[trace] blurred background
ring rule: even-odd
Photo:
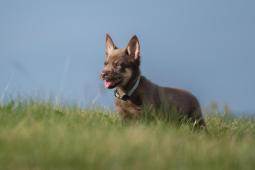
[[[213,0],[209,1],[197,0],[169,0],[155,1],[143,0],[113,1],[81,0],[74,1],[26,0],[22,1],[16,0],[0,0],[0,96],[2,102],[16,97],[27,98],[31,97],[62,102],[73,102],[85,107],[94,104],[106,107],[113,108],[113,94],[111,90],[105,90],[99,77],[103,64],[104,56],[105,34],[110,33],[117,46],[124,48],[133,34],[137,35],[141,41],[142,72],[147,78],[161,85],[188,89],[197,96],[203,107],[207,107],[211,102],[216,101],[221,109],[226,104],[236,113],[255,113],[255,47],[255,1],[249,0]]]

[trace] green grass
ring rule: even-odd
[[[10,169],[17,170],[26,170],[33,169],[38,170],[47,169],[56,169],[60,170],[71,169],[117,169],[115,170],[135,169],[139,170],[174,169],[188,170],[193,169],[204,169],[208,170],[213,169],[255,169],[255,119],[229,117],[218,114],[206,116],[209,134],[191,131],[189,127],[184,125],[179,128],[159,120],[151,121],[143,120],[127,124],[123,124],[115,113],[111,113],[95,109],[84,109],[74,106],[55,106],[49,103],[31,102],[21,102],[15,101],[0,107],[0,170],[6,170]]]

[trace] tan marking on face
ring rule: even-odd
[[[129,81],[131,78],[133,72],[132,71],[130,68],[126,68],[124,73],[123,74],[123,79],[121,85],[121,86],[125,86]]]

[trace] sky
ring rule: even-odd
[[[227,103],[234,112],[243,113],[255,113],[255,32],[255,1],[249,0],[164,0],[160,1],[140,0],[91,1],[83,0],[72,1],[32,0],[0,0],[0,100],[5,101],[11,98],[20,97],[29,97],[78,103],[83,106],[94,104],[106,107],[113,107],[113,91],[105,90],[99,77],[104,62],[105,34],[110,33],[117,47],[125,47],[132,35],[136,34],[140,38],[142,63],[141,70],[143,75],[160,85],[187,89],[197,96],[203,107],[207,107],[212,101],[216,101],[221,107]]]

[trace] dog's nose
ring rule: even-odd
[[[108,71],[105,71],[105,70],[101,72],[101,77],[104,78],[108,73]]]
[[[103,70],[101,73],[101,77],[104,77],[106,74]]]

